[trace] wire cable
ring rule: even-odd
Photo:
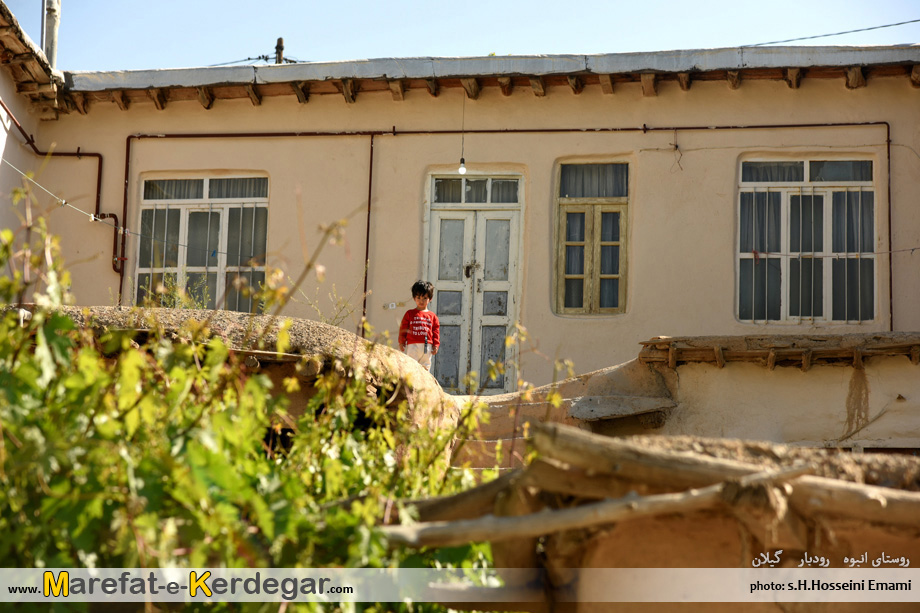
[[[783,43],[794,42],[813,39],[837,36],[847,34],[869,31],[920,22],[920,18],[907,21],[858,29],[834,33],[803,37],[746,45],[740,47],[755,47]]]

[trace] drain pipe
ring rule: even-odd
[[[42,49],[51,67],[56,68],[57,47],[59,28],[61,13],[61,0],[45,0],[45,9],[43,22],[42,43]]]
[[[374,137],[386,135],[398,136],[478,134],[498,135],[505,134],[596,133],[641,132],[712,131],[791,129],[883,126],[886,130],[887,194],[888,198],[887,209],[889,255],[888,260],[889,330],[893,330],[892,250],[891,207],[891,127],[888,121],[871,121],[867,122],[844,122],[789,124],[772,124],[697,126],[648,126],[644,124],[640,127],[498,129],[438,130],[415,130],[397,131],[394,126],[393,130],[339,131],[208,133],[195,133],[141,134],[129,135],[126,139],[124,194],[122,218],[127,219],[131,140],[136,139],[171,139],[276,138],[327,137],[356,137],[367,136],[371,138],[368,184],[368,216],[366,228],[363,316],[367,313],[367,293],[369,270],[369,255]],[[121,240],[121,254],[113,252],[113,261],[120,262],[119,299],[120,304],[125,275],[124,266],[126,259],[126,232]]]
[[[94,212],[94,217],[99,220],[110,219],[114,220],[115,229],[113,239],[113,271],[119,273],[124,264],[117,257],[118,216],[114,214],[107,214],[101,213],[101,188],[103,165],[103,156],[99,153],[81,151],[79,146],[75,152],[43,151],[37,147],[33,136],[27,133],[5,102],[0,97],[0,105],[22,136],[26,144],[35,155],[42,157],[75,157],[79,159],[86,157],[94,158],[97,162],[96,185]]]

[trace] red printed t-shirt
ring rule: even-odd
[[[421,311],[417,309],[410,309],[405,313],[400,326],[398,341],[400,345],[419,344],[427,343],[435,347],[439,346],[439,320],[433,311]]]

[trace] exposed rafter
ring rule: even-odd
[[[433,97],[437,97],[439,94],[439,83],[437,79],[431,78],[433,79],[426,79],[426,83],[429,93]]]
[[[87,101],[83,93],[75,92],[70,95],[70,97],[73,102],[75,110],[82,115],[85,115],[87,112]]]
[[[801,68],[787,68],[784,72],[784,79],[789,87],[792,89],[798,89],[803,75],[803,72]]]
[[[911,84],[915,87],[920,87],[920,64],[913,66],[910,74],[910,78]]]
[[[209,87],[197,87],[197,93],[198,99],[201,105],[208,111],[212,106],[214,101],[214,96]]]
[[[568,75],[567,78],[568,83],[574,94],[579,94],[583,91],[584,87],[584,83],[580,77],[576,75]]]
[[[657,95],[657,75],[654,73],[641,73],[640,78],[643,92],[643,96],[650,97]]]
[[[344,98],[347,103],[354,103],[356,98],[356,85],[353,79],[342,79],[340,82],[342,93]]]
[[[847,89],[855,89],[867,86],[866,85],[866,80],[862,68],[858,66],[853,67],[848,67],[846,70],[846,80],[845,84]]]
[[[472,100],[477,100],[481,91],[479,81],[475,78],[461,78],[460,80],[468,98]]]
[[[388,80],[388,86],[392,94],[393,100],[398,101],[403,101],[405,97],[405,83],[401,80]]]
[[[599,79],[602,91],[605,94],[614,94],[614,85],[612,75],[608,74],[599,74]]]
[[[164,110],[166,106],[167,101],[166,94],[163,90],[158,88],[153,88],[155,89],[148,90],[148,94],[153,101],[155,105],[158,110]]]
[[[511,77],[499,77],[498,81],[501,92],[503,96],[510,96],[512,93],[514,85]]]
[[[310,94],[310,86],[309,82],[301,81],[303,82],[292,82],[291,86],[297,98],[299,103],[303,104],[308,102]]]
[[[730,89],[737,90],[741,85],[742,79],[740,71],[734,70],[730,70],[726,72],[726,78]]]
[[[251,101],[254,106],[258,106],[261,105],[262,99],[261,95],[255,90],[255,85],[251,83],[247,83],[245,86],[245,90]]]
[[[56,86],[52,83],[40,83],[33,81],[26,81],[15,84],[17,93],[54,93],[56,90]]]
[[[542,77],[538,76],[532,76],[529,80],[533,91],[535,96],[540,97],[544,97],[546,94],[545,84]]]
[[[122,111],[128,110],[129,102],[123,90],[116,90],[111,92],[111,96],[113,101]]]
[[[692,81],[691,76],[689,72],[681,72],[677,74],[679,86],[682,91],[689,91],[691,87]]]

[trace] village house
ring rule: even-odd
[[[642,341],[663,336],[838,335],[920,330],[920,217],[916,205],[920,173],[920,46],[858,47],[762,47],[599,55],[402,59],[111,72],[59,72],[25,34],[7,7],[0,2],[2,156],[0,226],[20,224],[9,194],[29,171],[48,192],[33,189],[68,260],[78,305],[134,305],[165,281],[200,292],[211,308],[251,311],[259,306],[238,291],[235,278],[257,286],[274,267],[295,278],[318,243],[317,226],[348,218],[344,245],[324,250],[325,283],[290,306],[287,315],[309,318],[330,307],[328,292],[351,301],[344,326],[357,331],[363,314],[375,332],[395,335],[401,315],[412,303],[408,287],[419,277],[436,286],[433,308],[441,319],[441,346],[434,373],[445,390],[462,391],[464,373],[487,370],[489,360],[508,360],[507,374],[485,383],[488,392],[512,392],[518,378],[542,385],[555,379],[554,359],[570,358],[581,373],[633,360]],[[519,348],[504,341],[516,322],[524,324],[532,339]]]

